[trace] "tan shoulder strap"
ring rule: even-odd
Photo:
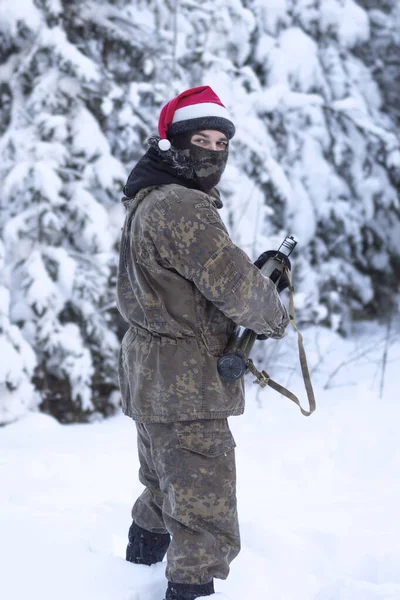
[[[309,410],[303,409],[298,398],[291,392],[270,378],[267,372],[264,369],[262,372],[258,371],[251,359],[248,360],[248,367],[250,371],[256,378],[255,383],[257,383],[264,389],[267,385],[292,401],[299,406],[301,413],[305,416],[309,416],[316,410],[316,404],[304,347],[303,338],[297,326],[294,307],[294,289],[291,274],[289,270],[285,269],[286,276],[288,276],[290,297],[289,302],[289,318],[291,323],[297,332],[298,336],[298,345],[300,364],[306,391],[309,404]]]

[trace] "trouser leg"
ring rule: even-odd
[[[155,471],[151,455],[151,445],[149,437],[142,425],[137,424],[138,451],[140,464],[139,479],[146,486],[143,492],[136,502],[132,510],[132,522],[128,535],[128,543],[126,551],[126,560],[138,564],[152,565],[163,560],[170,542],[170,535],[166,530],[162,514],[163,495],[159,488],[158,477]]]
[[[164,498],[159,486],[159,479],[153,461],[151,447],[151,440],[145,426],[140,423],[136,423],[137,431],[137,435],[138,453],[140,466],[139,473],[139,480],[145,487],[145,489],[136,501],[132,509],[132,518],[134,522],[142,528],[151,532],[165,534],[167,531],[163,518],[162,509]]]
[[[167,579],[171,582],[181,584],[208,584],[214,577],[225,579],[229,571],[229,564],[240,550],[240,543],[236,501],[236,476],[233,438],[226,419],[186,422],[171,424],[143,424],[151,443],[151,457],[158,479],[159,488],[163,495],[162,506],[162,519],[172,538],[167,554]],[[143,507],[146,497],[139,499],[140,511],[134,509],[133,515],[140,514],[155,517],[156,511],[145,511]]]

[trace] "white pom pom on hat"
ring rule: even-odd
[[[160,139],[158,143],[159,148],[163,151],[167,151],[171,148],[171,144],[169,140],[165,138],[164,139]]]
[[[171,136],[181,133],[205,129],[213,129],[225,132],[230,139],[235,135],[235,127],[230,119],[228,111],[214,91],[208,86],[200,86],[186,90],[171,100],[162,108],[159,119],[158,126],[158,130],[160,138],[158,145],[162,151],[170,150],[171,144],[167,138],[167,134]]]

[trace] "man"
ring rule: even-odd
[[[242,414],[244,409],[243,381],[226,382],[219,376],[216,363],[237,323],[267,337],[281,337],[288,322],[287,314],[271,281],[263,276],[246,255],[231,240],[218,212],[222,205],[216,188],[228,160],[229,143],[235,132],[227,110],[213,90],[206,85],[187,90],[166,104],[161,112],[158,127],[160,138],[149,139],[150,148],[134,168],[124,189],[127,213],[122,235],[117,295],[119,311],[130,326],[121,345],[119,372],[123,411],[136,421],[140,464],[139,479],[146,488],[134,504],[126,558],[131,562],[150,565],[162,560],[167,551],[166,575],[168,583],[165,600],[192,600],[214,594],[213,578],[227,578],[230,563],[239,552],[240,542],[237,516],[234,441],[227,422],[229,416]]]

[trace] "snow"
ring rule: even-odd
[[[86,81],[95,81],[99,79],[100,75],[98,67],[93,61],[88,58],[73,45],[68,40],[65,32],[60,27],[54,27],[50,29],[45,29],[41,31],[42,43],[46,46],[52,47],[57,54],[60,65],[63,69],[72,68],[80,78]]]
[[[36,362],[35,355],[24,339],[19,328],[15,325],[11,325],[8,321],[9,303],[9,292],[4,286],[0,286],[0,344],[2,360],[0,363],[0,381],[3,382],[7,381],[12,387],[17,387],[17,383],[20,377],[19,358],[18,352],[23,348],[23,365],[26,370],[32,372]]]
[[[35,313],[42,315],[46,313],[49,309],[54,307],[58,311],[62,310],[64,299],[61,292],[54,282],[52,278],[48,273],[42,255],[38,250],[34,250],[26,262],[26,274],[25,278],[26,292],[26,297],[27,303],[34,307]]]
[[[108,217],[105,207],[100,204],[91,193],[84,188],[81,184],[73,184],[71,188],[70,211],[76,218],[81,220],[85,219],[79,233],[79,237],[76,241],[77,246],[87,253],[91,248],[95,247],[98,252],[106,252],[110,250],[113,240],[109,232]]]
[[[321,4],[320,8],[321,14],[320,20],[323,31],[327,31],[332,27],[337,29],[340,42],[344,47],[351,48],[357,44],[367,41],[370,35],[369,20],[366,11],[359,6],[354,0],[324,0]]]
[[[18,192],[27,187],[30,176],[30,172],[33,166],[31,161],[20,161],[9,173],[5,179],[3,183],[3,191],[6,196],[11,196],[18,193]]]
[[[71,132],[73,135],[73,145],[75,153],[83,153],[89,155],[90,158],[104,152],[109,154],[109,145],[97,121],[90,111],[83,107],[80,107],[76,112],[71,127]]]
[[[312,328],[304,332],[317,400],[317,412],[308,419],[302,417],[297,407],[271,390],[257,390],[248,379],[246,415],[229,420],[237,443],[238,495],[243,550],[232,565],[227,581],[216,581],[216,600],[310,600],[400,600],[400,549],[398,530],[399,469],[398,426],[400,415],[397,374],[400,349],[398,334],[392,335],[382,398],[380,394],[385,329],[373,324],[359,328],[347,342],[327,330]],[[33,412],[17,422],[0,429],[0,497],[1,561],[0,597],[15,600],[26,598],[55,600],[162,600],[165,588],[164,563],[151,567],[131,565],[123,560],[127,531],[130,521],[130,507],[142,488],[137,479],[136,435],[133,421],[122,415],[94,424],[61,426],[52,417]],[[283,342],[267,342],[271,375],[305,400],[300,378],[292,373],[296,360],[296,336],[291,332]]]
[[[257,12],[257,15],[263,25],[264,29],[270,33],[274,34],[279,24],[287,22],[287,7],[286,0],[269,0],[267,4],[264,0],[256,0],[255,4]]]
[[[294,182],[291,202],[288,204],[290,229],[296,232],[296,236],[303,246],[308,243],[314,238],[316,230],[315,213],[309,197],[301,181],[298,180]]]
[[[34,29],[38,28],[42,22],[42,17],[33,0],[18,0],[18,2],[10,2],[10,0],[0,0],[0,30],[8,32],[12,37],[18,33],[18,23],[22,21],[29,23],[31,28]]]
[[[339,36],[342,43],[345,47],[351,48],[360,43],[366,42],[369,38],[370,34],[369,25],[369,21],[367,13],[357,3],[352,0],[348,0],[344,5],[340,18]]]
[[[314,40],[298,27],[289,27],[283,31],[279,37],[279,44],[284,57],[283,62],[271,72],[271,83],[282,79],[283,74],[288,82],[291,82],[297,91],[308,92],[316,87],[320,74],[320,69],[318,59],[318,47]]]
[[[4,268],[4,245],[0,242],[0,354],[1,358],[0,365],[0,423],[4,424],[15,420],[22,416],[28,411],[36,408],[39,399],[30,380],[36,366],[36,357],[34,352],[18,327],[10,322],[9,316],[10,308],[10,292],[4,285],[7,279],[6,272]]]

